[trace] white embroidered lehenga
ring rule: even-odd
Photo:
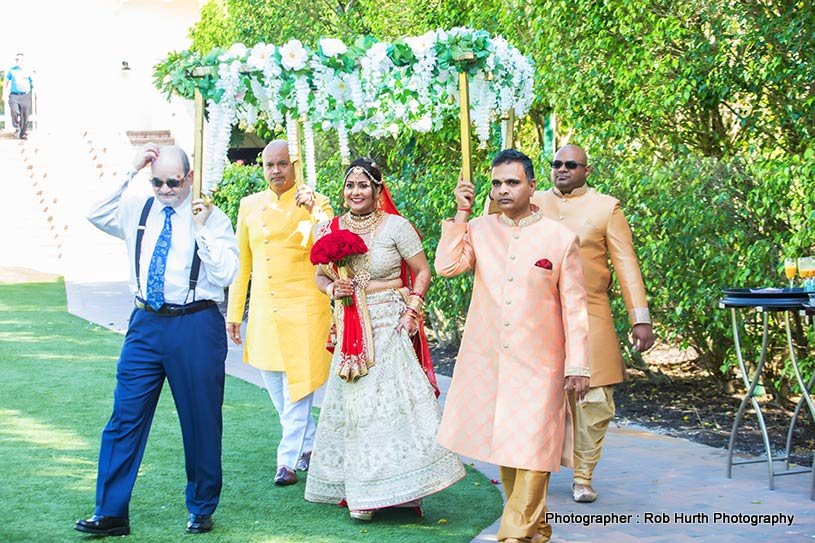
[[[353,382],[343,380],[338,374],[341,356],[339,347],[335,351],[319,421],[305,489],[305,499],[314,502],[335,504],[345,499],[350,510],[370,510],[413,502],[448,487],[464,476],[464,468],[456,455],[435,443],[440,419],[440,408],[433,389],[418,360],[411,340],[406,333],[395,330],[405,306],[404,298],[397,290],[387,289],[366,295],[373,342],[373,363],[366,374]],[[369,253],[351,258],[351,268],[357,274],[365,268],[373,281],[399,278],[401,261],[419,253],[422,249],[418,236],[408,221],[398,215],[389,214],[369,245]],[[334,309],[338,338],[342,337],[341,303]]]

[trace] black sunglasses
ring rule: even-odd
[[[151,181],[152,185],[156,188],[161,188],[165,183],[168,188],[174,189],[179,187],[183,183],[185,179],[175,179],[169,178],[165,181],[158,178],[152,178]]]
[[[576,169],[580,166],[586,167],[586,164],[580,163],[576,161],[571,160],[563,161],[559,160],[555,160],[551,162],[551,167],[554,169],[560,169],[564,164],[568,170],[572,170]]]

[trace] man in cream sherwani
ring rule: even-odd
[[[633,347],[642,353],[653,345],[654,337],[647,302],[645,289],[630,230],[618,200],[587,186],[586,181],[592,170],[585,151],[577,145],[567,145],[558,150],[552,163],[551,176],[554,187],[548,190],[536,192],[532,199],[546,217],[556,220],[578,235],[588,301],[590,389],[584,401],[576,402],[570,397],[574,419],[574,452],[573,499],[578,502],[594,502],[598,496],[592,485],[593,472],[599,460],[608,426],[615,413],[613,395],[614,385],[625,380],[625,369],[611,311],[609,291],[611,285],[610,258],[629,314]]]
[[[587,334],[587,303],[577,236],[564,226],[547,218],[529,201],[536,188],[532,160],[516,150],[504,150],[493,161],[491,195],[502,213],[468,221],[474,198],[474,186],[461,180],[454,191],[459,208],[453,221],[444,221],[434,267],[440,275],[451,277],[474,269],[473,293],[461,345],[438,436],[439,444],[460,454],[499,465],[507,498],[497,539],[506,543],[548,541],[552,530],[545,521],[545,502],[550,472],[559,470],[561,463],[572,465],[571,426],[565,389],[573,390],[580,399],[588,389]]]

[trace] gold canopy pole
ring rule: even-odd
[[[461,172],[462,179],[472,182],[471,138],[469,100],[469,87],[468,76],[466,72],[460,72],[459,77],[460,111],[460,126],[461,148],[462,163]]]
[[[197,87],[194,92],[194,141],[193,164],[193,199],[200,199],[202,194],[203,166],[203,149],[204,127],[204,101],[202,93]]]
[[[204,119],[205,107],[204,98],[197,85],[194,91],[194,136],[193,159],[193,180],[192,195],[193,199],[198,199],[202,198],[203,174]],[[192,70],[192,77],[195,78],[205,77],[213,73],[212,68],[206,67],[197,67]],[[205,200],[209,201],[209,196],[204,196]]]
[[[514,127],[515,115],[514,108],[512,108],[507,111],[503,117],[503,119],[506,123],[504,129],[504,149],[510,149],[514,148]],[[488,196],[485,201],[485,204],[482,213],[484,215],[499,213],[499,208]]]
[[[302,156],[302,121],[298,119],[299,120],[293,120],[294,124],[292,132],[295,138],[296,154],[291,159],[295,172],[296,185],[298,188],[303,186],[305,182],[304,168]]]
[[[504,135],[505,149],[514,149],[514,132],[515,116],[515,112],[514,108],[510,108],[506,114],[505,120],[506,122],[505,131]]]
[[[459,66],[460,124],[461,152],[462,159],[461,178],[472,183],[471,131],[470,114],[469,83],[467,73],[463,66]],[[463,61],[472,60],[476,57],[472,51],[468,51],[453,59],[456,61]]]

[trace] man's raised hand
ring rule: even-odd
[[[139,149],[133,159],[132,165],[136,171],[139,171],[146,166],[153,163],[159,155],[159,149],[155,144],[149,143],[139,148]]]

